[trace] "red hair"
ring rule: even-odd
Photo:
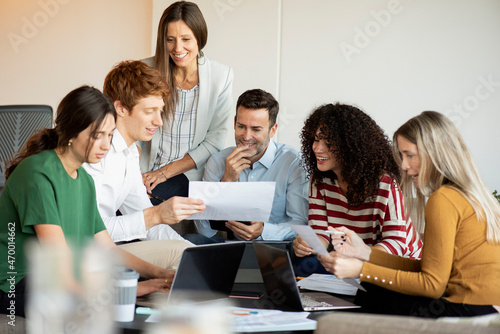
[[[123,61],[115,66],[108,74],[105,79],[103,90],[105,95],[111,98],[112,102],[119,101],[130,112],[140,99],[153,95],[156,96],[161,96],[164,100],[169,98],[170,90],[168,86],[162,78],[160,72],[148,65],[140,61]]]

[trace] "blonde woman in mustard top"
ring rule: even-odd
[[[395,256],[366,246],[356,234],[346,228],[337,228],[347,234],[344,238],[338,237],[333,241],[336,251],[319,258],[325,268],[341,278],[359,277],[368,292],[359,292],[356,299],[365,312],[407,315],[434,318],[444,316],[472,316],[500,312],[500,205],[483,183],[459,132],[448,118],[437,112],[427,111],[411,119],[397,130],[393,137],[394,156],[402,168],[403,180],[402,185],[409,211],[420,230],[424,227],[424,243],[421,261]]]

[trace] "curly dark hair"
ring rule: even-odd
[[[312,112],[306,121],[301,133],[301,140],[303,156],[303,164],[312,182],[318,187],[326,176],[334,181],[337,177],[333,171],[322,172],[317,169],[316,156],[312,148],[318,128],[321,134],[320,139],[324,139],[341,168],[341,176],[348,185],[346,197],[350,206],[355,207],[376,196],[379,186],[380,179],[385,172],[399,183],[400,179],[400,172],[392,154],[392,144],[383,131],[370,116],[354,106],[337,103],[323,105]]]

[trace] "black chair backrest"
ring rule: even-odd
[[[0,107],[0,189],[5,185],[5,162],[12,157],[12,155],[22,149],[28,138],[37,130],[45,128],[51,128],[53,125],[53,112],[51,107],[47,105],[6,105]]]

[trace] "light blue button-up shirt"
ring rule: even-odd
[[[242,171],[238,180],[240,182],[274,181],[276,185],[272,209],[269,221],[264,223],[264,228],[261,236],[255,240],[292,240],[297,235],[289,225],[306,225],[308,220],[308,182],[305,171],[300,165],[300,153],[295,149],[287,145],[275,143],[271,140],[264,154],[253,166]],[[236,147],[229,147],[217,153],[213,154],[206,164],[203,181],[220,181],[223,176],[227,157]],[[196,221],[197,232],[210,238],[217,232],[211,228],[208,221]]]

